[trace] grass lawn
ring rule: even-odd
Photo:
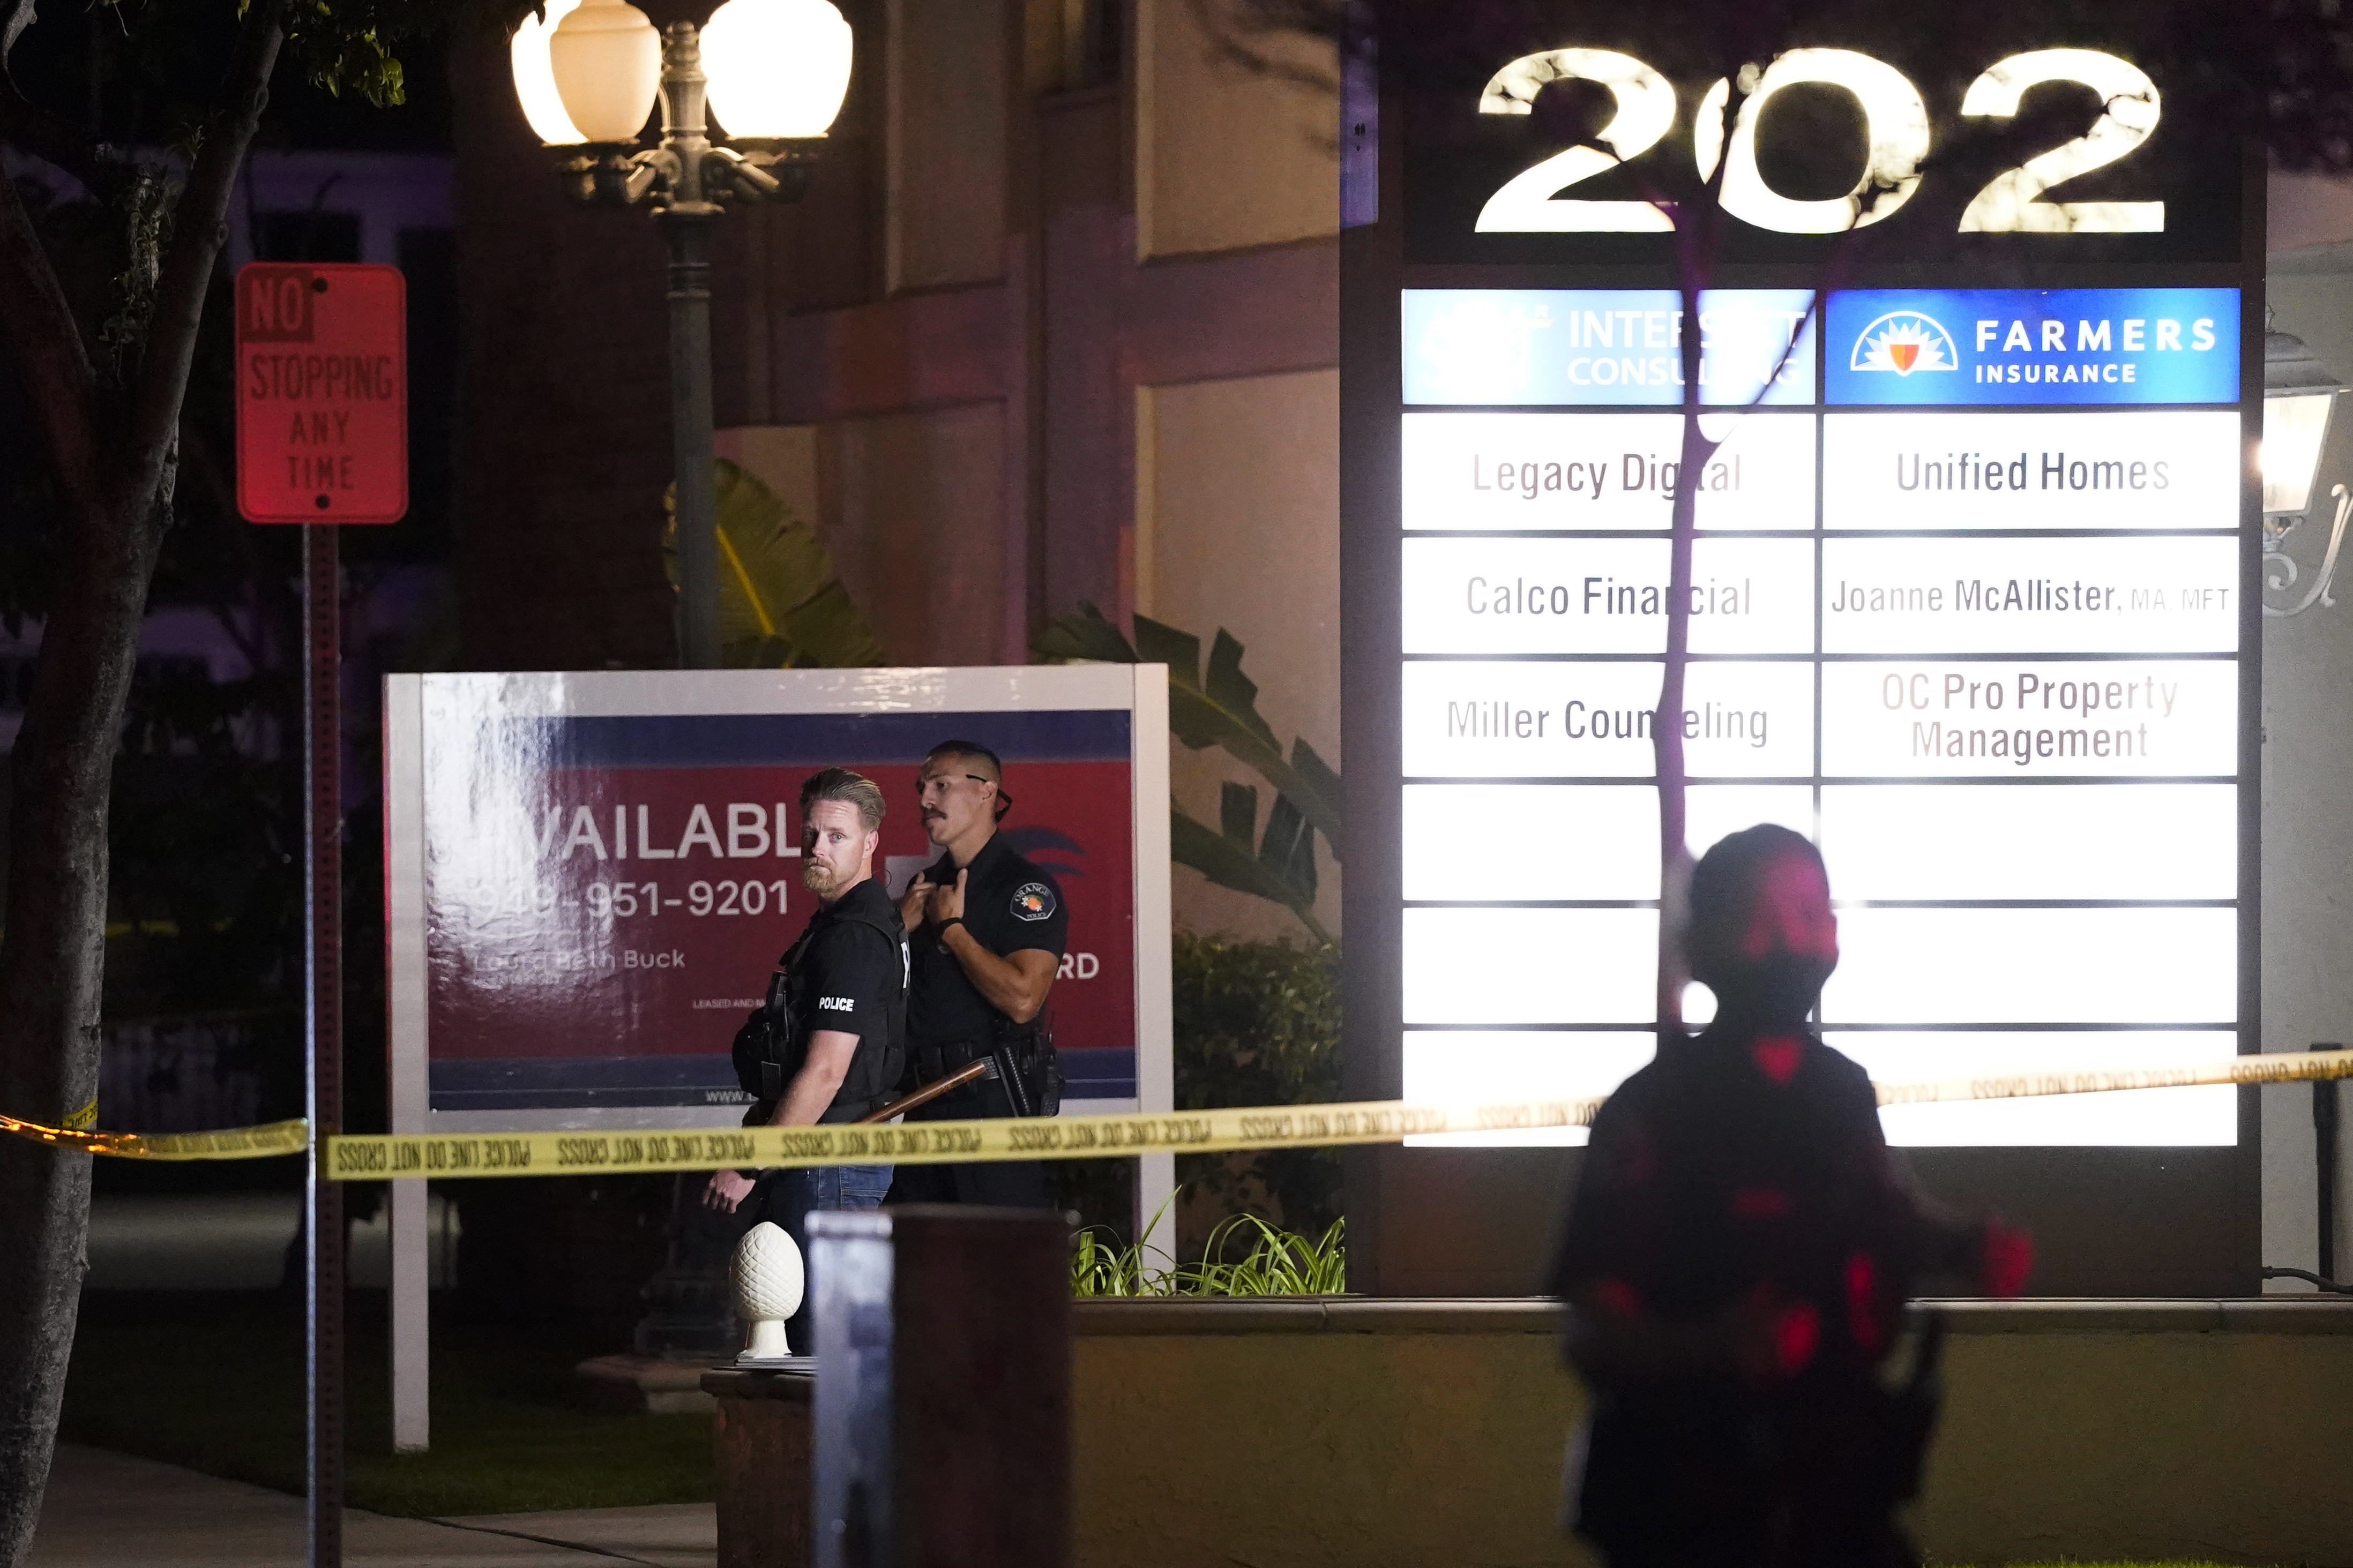
[[[598,1415],[580,1406],[571,1370],[581,1358],[621,1347],[574,1342],[566,1336],[436,1321],[432,1347],[432,1448],[425,1454],[390,1453],[389,1359],[381,1295],[355,1301],[348,1337],[347,1501],[355,1507],[397,1515],[431,1516],[711,1500],[713,1494],[711,1424],[705,1415]],[[292,1492],[302,1491],[304,1399],[300,1303],[272,1293],[90,1297],[82,1307],[65,1398],[61,1436]]]

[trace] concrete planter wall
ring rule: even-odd
[[[1564,1440],[1584,1401],[1558,1358],[1556,1308],[1540,1300],[1381,1300],[1079,1303],[1074,1311],[1074,1562],[1083,1568],[1418,1568],[1473,1563],[1491,1568],[1585,1562],[1555,1525]],[[2189,1557],[2272,1563],[2353,1563],[2353,1302],[2273,1300],[1948,1302],[1947,1405],[1917,1524],[1925,1550],[1938,1562]]]

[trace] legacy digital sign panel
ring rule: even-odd
[[[2238,290],[2199,289],[1718,290],[1702,302],[1705,429],[1719,443],[1702,473],[1679,474],[1681,312],[1659,290],[1403,289],[1401,295],[1399,689],[1403,1092],[1418,1100],[1602,1095],[1651,1056],[1659,889],[1652,736],[1667,635],[1670,509],[1679,484],[1697,491],[1684,734],[1694,852],[1740,826],[1777,820],[1817,838],[1828,858],[1846,957],[1822,999],[1824,1036],[1883,1079],[2165,1064],[2232,1054],[2240,1025],[2241,508],[2245,481]],[[2238,1137],[2235,1091],[2222,1088],[1891,1110],[1889,1135],[1905,1143],[2229,1145]],[[1466,858],[1447,825],[1476,821],[1499,853]],[[1579,1130],[1493,1141],[1579,1141]]]

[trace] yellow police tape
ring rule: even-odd
[[[307,1121],[298,1119],[249,1127],[185,1133],[137,1133],[90,1131],[71,1126],[49,1127],[0,1114],[0,1130],[33,1140],[89,1153],[155,1160],[198,1160],[258,1158],[303,1152],[309,1146]],[[94,1102],[69,1121],[95,1117]]]
[[[1190,1152],[1398,1142],[1408,1137],[1529,1131],[1590,1124],[1602,1098],[1472,1105],[1411,1104],[1392,1101],[1054,1118],[785,1128],[332,1136],[328,1141],[328,1175],[337,1180],[620,1173],[867,1163],[915,1163],[1130,1156],[1149,1152]],[[2353,1050],[2244,1056],[2196,1064],[2132,1069],[2005,1074],[1876,1084],[1881,1105],[1921,1104],[2232,1084],[2279,1083],[2353,1078]],[[299,1152],[308,1146],[301,1121],[189,1135],[79,1132],[0,1117],[0,1130],[95,1153],[149,1159],[249,1158]]]

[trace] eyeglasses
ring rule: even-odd
[[[972,783],[994,786],[997,795],[999,816],[1013,805],[1013,798],[1000,781],[968,773],[961,776]],[[919,779],[914,791],[920,799],[934,784],[943,785],[951,781],[949,774]]]

